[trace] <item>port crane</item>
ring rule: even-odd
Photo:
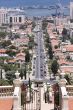
[[[62,5],[60,0],[58,0],[58,4],[60,11],[60,13],[63,17],[64,14],[64,10],[63,12],[64,8]]]
[[[60,1],[61,0],[58,0],[58,3],[56,4],[54,9],[56,10],[55,14],[51,14],[54,16],[63,16],[64,14],[64,5],[63,7]]]

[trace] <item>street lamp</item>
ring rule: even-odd
[[[31,86],[30,77],[29,80],[29,85],[30,97],[30,102],[31,100]]]

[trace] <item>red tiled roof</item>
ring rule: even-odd
[[[57,39],[53,39],[52,41],[51,39],[51,43],[54,45],[58,45],[58,40]]]
[[[6,51],[6,49],[0,49],[0,53],[5,53]]]
[[[61,59],[57,62],[61,65],[64,64],[68,64],[68,61],[67,63],[65,59]]]
[[[68,67],[63,67],[59,68],[62,70],[60,71],[67,72],[73,73],[73,67],[70,67],[66,66]]]
[[[73,98],[69,98],[68,102],[69,106],[69,110],[73,110]]]
[[[60,55],[61,51],[60,48],[55,49],[54,47],[54,52],[59,53]]]
[[[13,99],[11,98],[4,98],[6,99],[2,98],[4,99],[0,99],[0,110],[11,110],[12,108],[13,103]]]
[[[15,63],[15,59],[11,59],[7,62],[14,63]]]
[[[52,40],[56,40],[56,38],[52,33],[50,36],[51,41]]]
[[[14,41],[21,42],[28,42],[30,40],[27,38],[19,38]]]
[[[73,52],[73,45],[66,45],[65,47],[68,52]]]
[[[25,61],[25,57],[18,57],[14,60],[18,61],[21,60],[21,61]]]
[[[21,56],[26,56],[24,55],[26,54],[21,52],[17,54],[16,57]]]
[[[60,65],[63,64],[69,65],[73,66],[73,62],[66,61],[65,59],[62,59],[58,60],[58,61]]]

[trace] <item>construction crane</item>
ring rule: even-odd
[[[58,0],[58,3],[56,5],[56,16],[60,16],[59,15],[63,16],[64,14],[63,8],[64,10],[64,8],[61,3],[60,0]]]
[[[57,0],[57,3],[54,5],[50,6],[50,10],[55,10],[55,13],[52,14],[53,17],[59,16],[64,17],[64,9],[67,10],[69,10],[70,6],[68,5],[65,6],[61,4],[61,1],[63,0]]]

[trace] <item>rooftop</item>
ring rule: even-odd
[[[60,70],[66,73],[73,73],[73,66],[61,66]]]
[[[12,110],[13,103],[13,99],[11,98],[2,98],[4,99],[0,99],[0,110]]]
[[[65,46],[66,50],[66,51],[71,52],[73,52],[73,45],[67,45]]]
[[[73,110],[73,98],[69,98],[68,102],[69,108],[69,110]]]

